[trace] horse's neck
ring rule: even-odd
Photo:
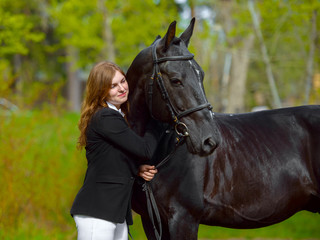
[[[137,134],[141,136],[144,135],[145,131],[145,127],[147,123],[147,120],[143,118],[134,116],[134,117],[132,116],[130,117],[129,118],[129,122],[131,127]]]
[[[138,89],[136,89],[136,90],[132,92],[131,98],[129,99],[130,103],[130,111],[128,117],[129,122],[132,128],[137,134],[142,135],[143,135],[145,131],[145,127],[148,121],[149,117],[147,106],[146,106],[143,93],[138,91]]]
[[[144,90],[146,76],[146,72],[150,72],[150,69],[152,69],[152,63],[148,61],[151,57],[151,48],[149,47],[139,53],[137,57],[134,60],[129,68],[126,76],[129,84],[130,94],[129,93],[130,112],[128,118],[130,124],[134,131],[138,133],[139,135],[143,135],[145,131],[145,127],[150,117],[148,108],[146,104],[145,93],[145,88]]]

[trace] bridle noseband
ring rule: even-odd
[[[178,56],[171,56],[159,58],[157,57],[156,48],[160,40],[159,38],[152,46],[152,54],[154,67],[153,74],[149,81],[148,86],[148,104],[150,113],[152,116],[152,102],[153,88],[154,80],[156,80],[160,89],[162,97],[166,104],[173,120],[175,124],[175,130],[177,134],[181,137],[185,137],[189,136],[188,128],[186,124],[180,121],[181,118],[186,116],[194,112],[199,111],[206,108],[210,110],[212,109],[211,104],[207,102],[196,107],[188,109],[182,112],[178,112],[173,105],[171,101],[167,91],[165,87],[161,72],[160,71],[159,63],[162,63],[168,61],[180,61],[191,60],[195,57],[193,54]],[[182,128],[182,133],[181,131]]]

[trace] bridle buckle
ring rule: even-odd
[[[180,121],[176,123],[175,126],[175,130],[177,134],[181,137],[188,137],[189,135],[188,128],[186,124],[182,122],[181,123]]]

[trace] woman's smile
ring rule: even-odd
[[[125,97],[127,95],[127,91],[125,91],[125,92],[117,96],[121,97]]]

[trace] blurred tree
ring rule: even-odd
[[[116,62],[125,69],[129,67],[130,63],[140,50],[153,42],[154,38],[160,33],[164,33],[170,22],[178,18],[177,4],[172,0],[125,1],[109,0],[95,0],[91,1],[69,0],[31,0],[27,2],[23,0],[10,1],[6,0],[0,0],[0,38],[1,44],[0,59],[1,80],[7,84],[1,84],[0,90],[3,97],[5,93],[15,101],[14,96],[20,96],[20,105],[34,106],[48,100],[53,103],[58,100],[62,86],[66,86],[66,95],[70,103],[70,109],[77,111],[80,109],[80,104],[83,87],[81,81],[86,79],[89,71],[94,63],[106,59]]]
[[[250,61],[249,55],[253,47],[254,37],[250,27],[250,16],[244,1],[218,0],[213,1],[205,0],[189,0],[190,13],[195,15],[198,21],[192,42],[192,46],[195,46],[196,56],[201,66],[203,66],[207,76],[205,84],[209,101],[213,102],[216,111],[241,112],[245,110],[245,98],[247,73]]]
[[[316,51],[320,50],[315,48],[316,38],[316,32],[315,28],[319,23],[319,19],[314,16],[314,13],[319,7],[320,2],[315,0],[307,2],[293,0],[288,2],[284,1],[257,1],[257,6],[261,15],[261,27],[263,36],[265,40],[266,46],[270,55],[271,63],[275,74],[276,82],[279,87],[279,91],[280,97],[284,105],[289,106],[306,103],[308,88],[315,73],[314,61],[318,61]],[[252,79],[250,85],[257,91],[257,84],[253,83]],[[260,59],[253,59],[255,65],[258,66]],[[259,88],[264,89],[263,82],[259,82]],[[265,76],[261,75],[255,79],[260,79]],[[265,98],[270,98],[267,93]],[[252,74],[255,69],[251,69]],[[257,70],[262,67],[258,67]]]
[[[214,0],[150,0],[140,1],[96,0],[89,1],[71,0],[18,0],[14,1],[0,0],[0,39],[1,43],[0,56],[0,89],[1,95],[19,105],[33,107],[49,101],[55,105],[60,99],[61,91],[69,98],[73,110],[79,110],[83,87],[89,71],[94,63],[106,59],[116,62],[126,70],[133,59],[141,49],[151,44],[158,34],[163,35],[172,20],[178,20],[178,27],[185,28],[193,15],[197,18],[196,26],[190,49],[196,55],[196,59],[206,72],[205,84],[209,100],[213,103],[216,111],[247,111],[257,104],[272,105],[272,99],[258,42],[253,40],[253,26],[246,1]],[[316,93],[313,89],[314,76],[319,70],[319,43],[318,38],[320,21],[318,15],[319,1],[312,0],[307,3],[296,0],[290,1],[256,1],[256,9],[260,14],[260,28],[263,36],[281,101],[285,106],[310,102],[314,104]]]
[[[250,11],[254,29],[257,37],[259,41],[260,49],[261,47],[262,57],[264,62],[266,66],[266,73],[270,87],[273,99],[272,104],[273,102],[273,107],[277,108],[281,108],[281,103],[278,92],[277,87],[275,83],[274,77],[267,49],[264,40],[261,30],[260,23],[260,17],[259,19],[260,14],[256,12],[253,0],[248,0],[248,7]]]
[[[38,17],[31,14],[37,10],[34,4],[23,1],[16,1],[0,0],[0,47],[1,45],[0,54],[0,80],[2,84],[0,84],[0,95],[6,98],[10,98],[10,93],[15,92],[17,96],[21,96],[25,85],[26,85],[26,78],[22,72],[23,58],[29,54],[30,54],[29,46],[40,41],[44,38],[44,35],[37,26]]]
[[[175,20],[178,20],[178,11],[176,3],[172,0],[127,0],[125,1],[117,1],[118,3],[117,7],[112,11],[114,15],[112,23],[112,30],[114,33],[114,44],[117,50],[116,55],[116,62],[125,68],[128,68],[134,58],[142,48],[150,45],[155,39],[157,35],[164,35],[170,23]]]
[[[214,105],[214,111],[220,111],[221,109],[220,105],[221,93],[219,86],[219,81],[223,67],[221,61],[220,52],[216,51],[216,46],[224,40],[224,34],[221,26],[216,20],[216,9],[212,7],[213,5],[212,1],[204,0],[186,0],[184,1],[177,1],[178,3],[179,11],[182,18],[178,24],[183,28],[187,27],[192,17],[196,17],[196,22],[192,39],[190,43],[189,50],[195,54],[195,59],[203,69],[205,73],[204,85],[205,87],[208,100]]]
[[[111,25],[113,16],[111,14],[109,9],[114,9],[114,3],[116,2],[103,0],[98,0],[98,10],[100,10],[103,18],[102,27],[103,25],[102,32],[104,46],[101,53],[101,58],[104,59],[106,58],[110,61],[114,62],[115,60],[116,51],[114,45],[114,38]]]
[[[237,113],[245,111],[245,103],[246,85],[248,68],[249,68],[250,59],[249,55],[253,47],[254,41],[254,35],[250,30],[249,13],[242,2],[238,3],[234,1],[219,1],[218,4],[221,10],[219,15],[222,25],[227,36],[226,47],[232,55],[231,69],[228,84],[222,85],[222,92],[225,92],[226,99],[228,100],[223,102],[222,109],[226,112]],[[227,90],[223,88],[227,86]],[[240,7],[241,11],[238,11]]]
[[[257,105],[266,105],[270,107],[289,106],[303,104],[308,97],[310,91],[310,101],[317,98],[313,97],[316,92],[311,85],[314,81],[316,72],[315,67],[319,68],[319,46],[317,49],[319,19],[316,14],[319,8],[319,1],[302,2],[298,1],[256,1],[256,10],[260,15],[260,29],[270,61],[268,73],[271,68],[274,76],[274,85],[278,87],[279,104],[274,104],[274,100],[269,83],[258,40],[254,42],[254,26],[250,14],[247,1],[213,0],[190,0],[183,3],[183,14],[190,16],[192,12],[198,19],[193,39],[191,43],[195,50],[197,59],[206,72],[206,86],[208,98],[212,101],[216,111],[239,112],[247,111]],[[189,10],[185,11],[187,5]]]
[[[156,34],[154,31],[158,31],[164,27],[163,23],[167,23],[172,16],[176,16],[175,6],[174,1],[137,1],[97,0],[88,2],[76,0],[61,1],[56,0],[52,1],[51,11],[53,20],[56,24],[55,30],[60,40],[61,47],[66,48],[66,55],[68,78],[68,94],[71,105],[71,109],[77,111],[80,109],[80,99],[79,68],[88,66],[95,62],[106,59],[116,62],[125,68],[127,68],[140,48],[152,42],[151,38],[155,38]]]
[[[310,13],[310,17],[311,27],[309,37],[310,46],[309,47],[307,62],[306,67],[306,82],[305,95],[305,99],[304,104],[308,104],[310,100],[310,95],[313,83],[313,78],[315,73],[314,71],[314,67],[316,44],[317,39],[318,35],[317,30],[317,21],[318,13],[320,5],[313,2],[312,6],[309,11]]]
[[[67,75],[67,95],[70,105],[70,109],[74,111],[80,111],[81,96],[82,90],[81,86],[80,71],[81,66],[84,66],[90,62],[90,56],[97,56],[103,48],[104,45],[102,35],[103,17],[97,9],[97,1],[90,1],[68,0],[64,1],[56,0],[52,0],[49,9],[53,24],[55,24],[54,31],[58,40],[59,38],[58,47],[64,50],[65,54],[62,60],[67,64],[65,64]]]

